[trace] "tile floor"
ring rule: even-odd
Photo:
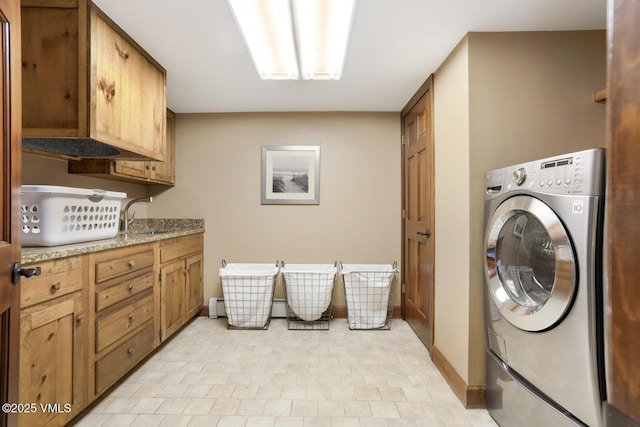
[[[425,348],[406,323],[399,319],[393,319],[391,331],[349,331],[346,319],[332,319],[329,331],[288,331],[286,319],[273,319],[268,330],[226,330],[226,319],[211,319],[200,317],[184,328],[145,363],[79,420],[77,426],[280,426],[385,426],[496,427],[486,410],[465,410],[432,363]]]

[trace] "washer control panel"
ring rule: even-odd
[[[489,197],[511,191],[520,190],[528,190],[541,193],[560,194],[568,194],[599,195],[603,192],[604,149],[591,149],[562,156],[538,160],[493,171],[486,173],[486,195]]]

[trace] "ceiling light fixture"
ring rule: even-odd
[[[238,25],[243,35],[258,73],[262,79],[339,79],[342,72],[356,0],[228,0]]]

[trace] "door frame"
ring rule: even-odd
[[[640,246],[636,224],[637,212],[640,207],[640,200],[637,196],[637,189],[640,182],[637,166],[640,156],[638,137],[640,133],[640,113],[637,107],[637,101],[640,97],[640,85],[637,76],[640,71],[640,63],[637,59],[640,48],[640,27],[636,24],[640,18],[640,2],[629,0],[609,0],[607,29],[608,89],[606,120],[607,172],[605,264],[605,303],[606,377],[607,400],[604,404],[604,426],[640,426],[640,407],[637,403],[640,398],[640,392],[636,380],[640,375],[640,366],[637,362],[640,355],[640,342],[637,338],[639,309],[637,305],[628,303],[640,299],[640,267],[637,256]]]
[[[401,317],[406,320],[406,267],[406,256],[405,240],[406,236],[405,217],[406,195],[405,172],[405,159],[406,143],[404,118],[416,105],[423,97],[429,93],[431,97],[430,120],[431,124],[430,133],[430,138],[434,143],[433,149],[435,148],[434,127],[433,95],[434,85],[434,74],[430,74],[429,76],[409,100],[401,111],[401,194],[401,208],[402,212],[401,221],[401,272],[400,276],[401,290]],[[429,173],[432,186],[430,190],[430,215],[431,219],[429,228],[432,232],[431,237],[427,239],[428,244],[431,245],[431,252],[432,273],[435,278],[435,225],[434,190],[435,184],[434,180],[435,150],[431,150],[431,158],[429,159],[430,169]],[[431,302],[428,312],[430,331],[430,339],[427,347],[430,353],[433,348],[434,342],[434,333],[435,329],[434,325],[435,293],[435,279],[434,281],[429,298]]]
[[[21,201],[22,151],[22,128],[21,63],[20,59],[21,49],[21,19],[20,2],[16,0],[0,0],[0,14],[2,18],[2,56],[0,63],[2,70],[2,86],[4,90],[1,109],[3,124],[0,128],[2,132],[3,143],[1,159],[3,164],[3,176],[0,180],[2,187],[2,213],[1,224],[3,231],[1,276],[2,284],[3,309],[9,307],[4,313],[8,312],[8,324],[2,324],[1,340],[8,345],[8,349],[3,349],[0,363],[3,370],[7,369],[7,378],[2,391],[2,403],[19,403],[20,307],[20,283],[12,285],[12,264],[20,261],[21,251],[20,205]],[[0,425],[16,426],[18,422],[18,413],[0,413]]]

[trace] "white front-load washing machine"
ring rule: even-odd
[[[543,159],[488,172],[486,176],[484,243],[485,318],[487,333],[487,409],[502,427],[577,426],[601,427],[601,404],[605,397],[603,376],[602,285],[602,234],[604,206],[604,149],[592,149],[565,155]]]

